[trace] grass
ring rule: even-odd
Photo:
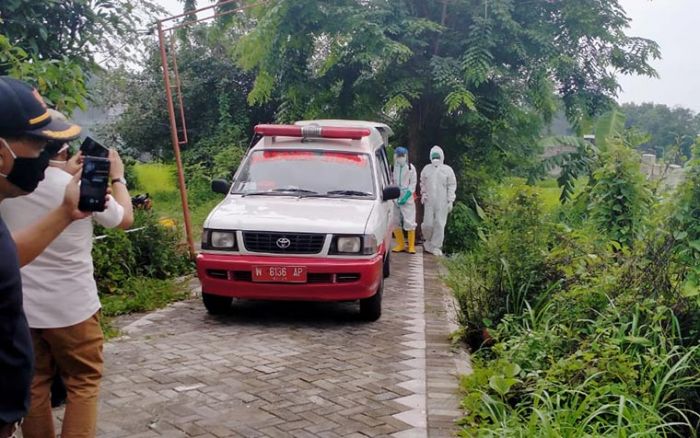
[[[112,325],[114,317],[134,313],[146,312],[162,308],[173,302],[180,301],[189,297],[189,292],[186,283],[179,283],[173,279],[164,280],[140,277],[129,278],[123,288],[124,292],[120,293],[101,296],[102,310],[102,327],[106,339],[110,339],[119,335],[119,331]]]
[[[538,194],[542,202],[543,210],[547,213],[551,213],[557,210],[560,204],[559,200],[561,193],[561,189],[559,188],[555,179],[549,179],[545,180],[539,181],[533,186],[534,191]],[[499,191],[506,197],[513,197],[520,189],[525,182],[525,179],[512,177],[514,178],[509,178],[499,187]]]
[[[135,192],[144,193],[149,193],[153,202],[153,208],[161,218],[173,219],[182,228],[184,223],[180,194],[176,183],[175,164],[148,164],[136,164],[135,169],[138,179],[138,186]],[[193,237],[196,242],[200,240],[203,224],[210,211],[220,202],[221,196],[201,202],[196,198],[197,194],[190,192],[188,195],[192,225]]]
[[[175,166],[171,164],[149,163],[147,164],[137,164],[134,169],[138,179],[138,189],[149,193],[153,196],[162,193],[177,192],[177,187],[175,181]]]

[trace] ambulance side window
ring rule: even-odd
[[[386,149],[383,147],[376,152],[378,164],[381,167],[380,172],[383,176],[381,178],[385,186],[391,185],[391,178],[390,169],[386,153]]]

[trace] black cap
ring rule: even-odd
[[[79,137],[81,130],[79,126],[51,116],[45,104],[38,91],[25,82],[5,76],[0,76],[0,136],[19,136],[26,135],[41,138],[52,141],[69,141]]]

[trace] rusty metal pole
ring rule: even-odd
[[[168,116],[169,115],[171,139],[177,167],[179,187],[181,198],[185,227],[187,241],[191,258],[194,259],[196,254],[192,233],[191,222],[183,167],[180,154],[179,142],[179,138],[177,130],[176,119],[170,83],[168,62],[165,43],[165,39],[162,22],[158,22],[158,33],[163,73],[164,85],[166,93]]]

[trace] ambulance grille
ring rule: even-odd
[[[275,232],[243,232],[243,239],[246,250],[250,252],[284,254],[317,254],[322,251],[326,238],[325,234],[278,233]]]

